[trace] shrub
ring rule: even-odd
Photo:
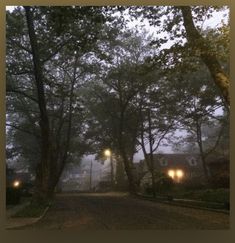
[[[143,186],[144,192],[149,195],[152,195],[153,193],[152,187],[149,183],[145,183]]]
[[[12,216],[15,217],[37,217],[41,216],[48,205],[47,204],[39,205],[29,204],[19,211],[14,215]]]
[[[207,187],[207,184],[203,178],[192,178],[194,179],[189,179],[184,181],[180,186],[181,187],[184,189],[189,190],[194,190],[203,189]]]
[[[156,182],[155,192],[161,193],[165,192],[169,192],[173,189],[174,185],[174,181],[169,177],[163,173],[159,172],[155,174],[155,178]],[[153,189],[152,184],[149,183],[145,183],[144,185],[144,189],[146,194],[153,194]]]
[[[221,175],[214,176],[210,178],[210,181],[209,181],[212,188],[229,188],[230,186],[230,179],[228,174],[219,174]]]
[[[155,187],[156,192],[171,191],[174,185],[174,181],[172,180],[173,179],[167,176],[163,176],[159,178],[156,183],[156,189]]]
[[[19,189],[11,188],[10,187],[6,189],[6,204],[13,204],[11,205],[18,204],[20,202],[21,194],[21,193]]]

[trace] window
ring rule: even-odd
[[[192,157],[190,157],[187,159],[190,166],[196,166],[197,165],[197,161],[196,158]]]
[[[161,158],[160,161],[160,165],[163,166],[167,166],[168,164],[168,162],[166,158]]]

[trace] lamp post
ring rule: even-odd
[[[90,193],[92,190],[92,166],[93,162],[91,159],[90,168]]]
[[[106,149],[104,152],[104,155],[108,158],[110,159],[110,171],[111,169],[110,174],[111,172],[110,176],[111,182],[111,186],[113,189],[114,182],[113,184],[114,180],[113,175],[114,177],[113,168],[112,153],[110,149]]]

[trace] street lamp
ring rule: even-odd
[[[19,180],[15,180],[17,181],[14,181],[13,186],[16,188],[18,188],[20,185],[21,184]]]
[[[110,149],[106,149],[104,152],[104,155],[108,158],[110,159],[110,171],[111,169],[110,173],[111,179],[110,177],[111,181],[111,187],[113,187],[114,177],[113,179],[114,175],[113,168],[112,153]]]
[[[104,151],[104,155],[108,157],[111,157],[111,150],[109,149],[107,149]]]

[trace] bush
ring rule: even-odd
[[[205,189],[207,186],[207,184],[204,179],[200,178],[192,178],[194,179],[189,179],[184,181],[184,182],[179,185],[181,187],[184,189],[188,190],[192,190]]]
[[[144,189],[145,193],[149,195],[152,195],[153,193],[153,189],[151,185],[147,184],[145,184]]]
[[[174,180],[173,182],[172,178],[165,176],[160,178],[159,179],[156,183],[156,186],[155,191],[158,192],[171,191],[174,185]]]
[[[212,189],[202,190],[198,192],[198,197],[201,199],[199,200],[214,202],[219,202],[224,203],[229,202],[229,190],[221,188],[219,189]]]
[[[32,204],[25,206],[25,207],[16,213],[13,217],[37,217],[41,216],[48,205],[46,204],[39,205],[39,204],[37,205]]]
[[[229,188],[230,186],[230,180],[229,175],[225,174],[220,174],[222,175],[212,176],[214,177],[210,178],[210,181],[209,181],[212,188]]]
[[[219,188],[221,189],[209,189],[191,190],[183,190],[178,188],[178,190],[173,192],[173,196],[176,198],[186,199],[190,199],[203,201],[210,202],[223,203],[227,204],[229,202],[229,198],[230,192],[229,194],[229,189]]]
[[[21,193],[19,189],[11,188],[10,187],[6,189],[6,204],[13,205],[20,203]]]
[[[170,192],[173,189],[174,185],[174,181],[169,177],[163,173],[159,173],[161,172],[155,174],[156,183],[155,192],[160,193],[166,192]],[[147,182],[144,186],[145,192],[147,194],[153,194],[153,186],[148,183]]]

